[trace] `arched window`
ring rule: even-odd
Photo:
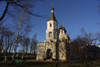
[[[54,22],[54,26],[55,28],[55,24]]]
[[[52,37],[52,32],[49,32],[49,37]]]
[[[52,27],[52,24],[50,22],[50,27]]]

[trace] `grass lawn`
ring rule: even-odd
[[[52,67],[47,63],[43,63],[37,62],[39,63],[30,62],[28,63],[17,64],[7,63],[0,63],[0,67]]]
[[[7,62],[2,62],[0,63],[0,67],[49,67],[54,66],[55,67],[55,63],[49,62],[28,62],[24,61],[23,63],[16,63],[16,64],[11,62],[11,61]]]
[[[39,62],[34,62],[30,61],[29,63],[29,61],[25,61],[21,64],[17,63],[19,64],[14,64],[10,62],[12,61],[7,61],[9,62],[0,62],[0,67],[56,67],[56,63],[54,62],[41,62],[43,61]],[[88,62],[89,67],[100,67],[100,59],[96,60],[91,61],[93,62]],[[88,67],[85,63],[84,61],[84,63],[78,62],[71,62],[70,66],[71,64],[71,67]],[[60,62],[59,61],[57,65],[60,65],[57,67],[67,67],[69,65],[66,63]]]

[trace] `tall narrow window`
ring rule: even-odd
[[[54,32],[54,38],[56,38],[56,32]]]
[[[54,26],[55,28],[55,24],[54,22]]]
[[[52,24],[50,22],[50,27],[52,27]]]
[[[49,32],[49,36],[51,39],[52,35],[52,32]]]

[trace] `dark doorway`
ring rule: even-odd
[[[48,59],[52,58],[52,54],[51,49],[48,49],[47,52],[47,59]]]

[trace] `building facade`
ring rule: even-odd
[[[48,21],[47,22],[46,38],[43,43],[38,43],[37,46],[37,55],[36,60],[42,60],[42,58],[48,59],[53,58],[51,59],[59,60],[63,61],[66,60],[66,44],[64,42],[65,39],[67,42],[68,43],[70,43],[70,39],[68,35],[67,36],[65,28],[61,26],[58,28],[58,23],[54,14],[54,9],[52,6],[51,10],[51,14]]]

